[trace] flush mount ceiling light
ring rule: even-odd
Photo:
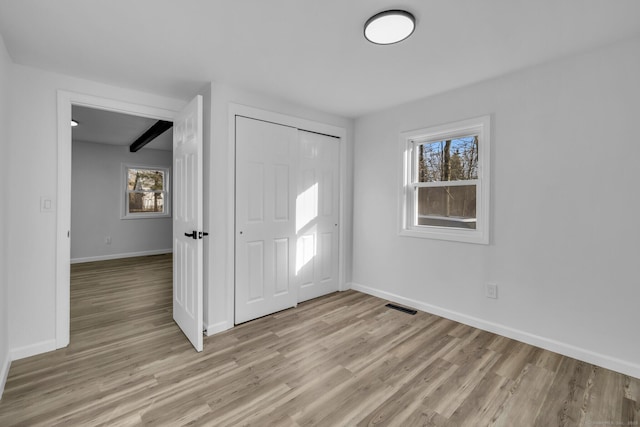
[[[366,39],[375,44],[379,44],[384,45],[397,43],[409,37],[414,32],[415,26],[415,18],[411,13],[401,10],[388,10],[379,13],[368,19],[364,27],[364,35]]]
[[[78,122],[72,119],[70,125],[71,123],[71,127],[75,127],[78,126]]]

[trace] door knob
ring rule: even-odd
[[[186,237],[190,237],[195,240],[200,239],[201,239],[205,236],[207,236],[210,234],[207,232],[198,232],[194,230],[190,233],[184,233]]]

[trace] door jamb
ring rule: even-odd
[[[231,326],[235,325],[235,206],[236,150],[235,119],[236,115],[261,120],[336,137],[340,139],[339,168],[340,207],[339,214],[339,243],[338,290],[343,291],[349,289],[349,285],[346,281],[346,258],[347,229],[348,223],[346,214],[347,176],[347,132],[346,128],[327,124],[297,117],[234,103],[229,103],[228,130],[229,139],[228,144],[228,170],[227,231],[227,253],[232,255],[227,258],[227,269],[230,280],[227,280],[227,324]]]
[[[168,109],[157,105],[145,105],[80,93],[58,90],[57,95],[57,204],[56,233],[56,268],[55,343],[56,349],[65,347],[69,344],[70,334],[70,249],[71,195],[71,159],[72,137],[70,124],[72,105],[81,106],[163,120],[173,121],[179,110]]]

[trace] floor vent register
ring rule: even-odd
[[[385,306],[402,312],[409,314],[414,315],[418,312],[417,311],[412,309],[400,306],[395,304],[390,303]]]

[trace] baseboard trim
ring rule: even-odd
[[[171,248],[167,249],[164,249],[134,252],[115,254],[104,255],[88,257],[76,258],[72,258],[70,261],[71,264],[92,262],[134,257],[147,256],[164,254],[174,252]]]
[[[535,346],[576,359],[602,367],[640,379],[640,365],[586,349],[578,347],[551,339],[478,318],[430,304],[352,282],[351,289],[407,306],[452,320],[528,344]]]
[[[0,366],[0,398],[1,400],[3,394],[6,382],[10,368],[11,363],[11,359],[8,351],[4,356],[4,360],[3,361],[2,366]]]
[[[352,289],[352,282],[345,282],[339,289],[339,291],[347,291]]]
[[[11,361],[17,360],[47,352],[51,351],[56,350],[56,343],[55,339],[52,339],[13,349],[10,351]]]
[[[210,336],[227,330],[232,328],[233,327],[232,323],[231,326],[228,321],[221,321],[223,322],[219,322],[206,326],[205,333],[206,336]]]

